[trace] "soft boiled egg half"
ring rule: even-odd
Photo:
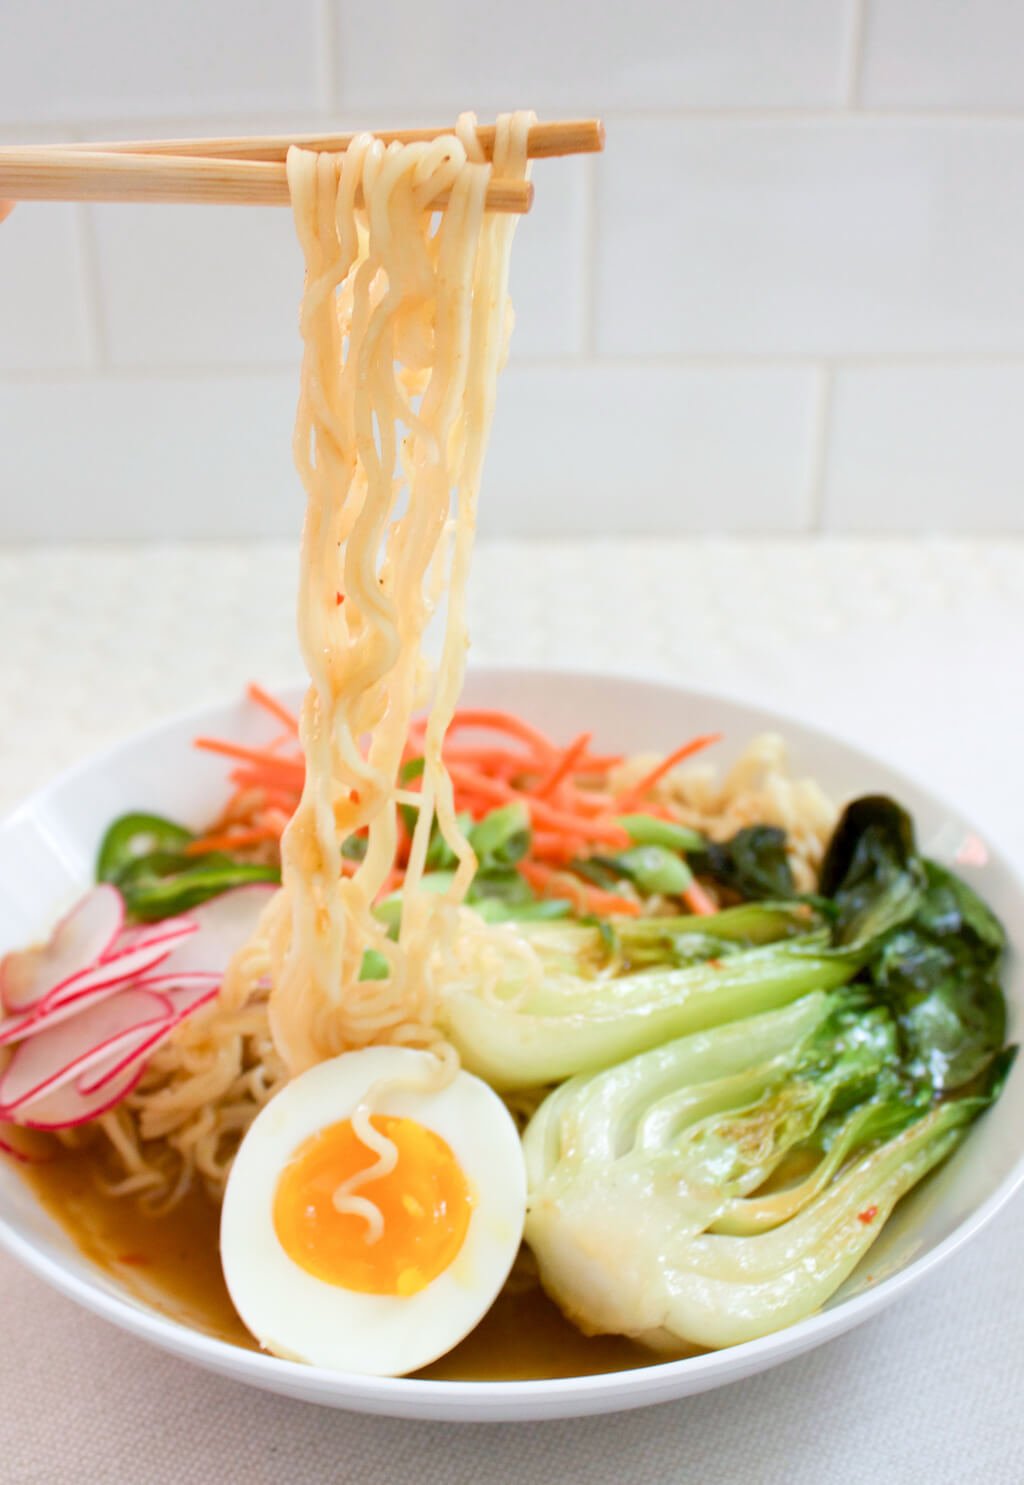
[[[520,1135],[504,1104],[487,1084],[462,1070],[444,1087],[422,1092],[437,1064],[428,1052],[381,1047],[343,1054],[297,1076],[261,1111],[242,1141],[227,1184],[221,1222],[221,1257],[228,1289],[239,1315],[263,1347],[276,1355],[334,1369],[383,1376],[412,1372],[453,1348],[488,1311],[509,1273],[522,1237],[527,1193]],[[392,1170],[354,1187],[355,1203],[338,1196],[347,1181],[378,1163],[378,1154],[357,1136],[350,1117],[371,1091],[371,1122],[398,1150]],[[360,1203],[369,1203],[380,1218],[369,1220]]]

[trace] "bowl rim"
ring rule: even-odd
[[[78,1276],[57,1260],[39,1251],[0,1214],[0,1245],[50,1286],[97,1315],[175,1355],[256,1386],[335,1405],[400,1416],[471,1419],[558,1416],[639,1406],[680,1395],[679,1380],[688,1378],[687,1393],[708,1389],[759,1371],[764,1362],[787,1359],[864,1322],[953,1255],[988,1224],[1024,1184],[1024,1140],[1016,1162],[995,1189],[938,1245],[831,1309],[818,1312],[769,1335],[731,1347],[629,1369],[589,1375],[540,1379],[477,1381],[370,1376],[327,1369],[237,1347]],[[760,712],[782,729],[795,728],[814,741],[841,746],[852,760],[883,768],[895,783],[928,797],[929,802],[962,819],[944,797],[879,756],[792,713],[750,701],[734,692],[693,687],[670,679],[567,666],[504,664],[469,666],[466,675],[481,681],[535,677],[542,683],[559,679],[647,691],[658,690],[712,705],[723,704]],[[92,768],[174,727],[191,725],[228,702],[216,700],[173,713],[67,767],[0,819],[0,831],[5,831]],[[1024,881],[997,843],[989,851],[1024,904]],[[276,689],[292,692],[295,682]]]

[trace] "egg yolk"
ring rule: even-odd
[[[393,1171],[358,1187],[355,1194],[372,1202],[380,1211],[384,1229],[377,1241],[367,1242],[367,1220],[357,1214],[337,1211],[333,1196],[345,1181],[374,1163],[377,1155],[361,1142],[348,1119],[324,1128],[300,1144],[282,1173],[276,1190],[272,1216],[277,1237],[290,1258],[308,1273],[334,1286],[359,1292],[406,1297],[424,1288],[451,1264],[465,1240],[473,1205],[470,1186],[449,1145],[438,1134],[413,1120],[374,1114],[371,1124],[395,1143],[399,1155]]]

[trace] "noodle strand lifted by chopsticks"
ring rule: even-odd
[[[294,453],[309,498],[301,554],[299,636],[311,680],[299,726],[307,766],[302,799],[282,842],[282,890],[264,917],[271,978],[270,1021],[275,1044],[291,1074],[349,1047],[395,1040],[434,1043],[433,963],[458,924],[458,909],[476,865],[458,823],[440,748],[461,687],[465,649],[465,590],[481,469],[507,337],[507,268],[514,218],[484,214],[489,172],[468,119],[455,136],[387,149],[370,135],[360,136],[341,158],[291,150],[287,172],[308,274],[300,321],[305,347]],[[396,792],[412,715],[425,698],[429,703],[420,807],[405,878],[401,931],[395,943],[371,911],[394,867],[398,838]],[[421,645],[444,571],[446,533],[454,510],[455,537],[448,571],[449,616],[435,685],[431,688]],[[434,814],[459,863],[447,896],[418,892]],[[525,176],[528,114],[500,120],[493,168],[507,176]],[[341,875],[341,843],[365,828],[367,849],[354,875]],[[370,949],[386,967],[382,978],[361,978]],[[427,207],[442,190],[451,196],[436,225]]]
[[[282,841],[282,890],[272,898],[254,938],[231,964],[216,1005],[190,1019],[153,1057],[137,1090],[101,1124],[123,1176],[121,1187],[171,1202],[197,1177],[220,1195],[236,1148],[258,1110],[292,1074],[346,1049],[387,1042],[433,1050],[442,1081],[457,1061],[434,1022],[443,987],[471,985],[487,997],[540,972],[533,950],[510,924],[490,924],[461,906],[477,864],[459,823],[441,749],[461,688],[466,647],[465,598],[482,464],[511,323],[506,280],[515,217],[484,212],[489,175],[525,178],[528,114],[499,120],[492,167],[484,162],[469,115],[451,135],[425,143],[385,146],[369,135],[360,135],[342,157],[292,149],[287,170],[307,276],[299,320],[305,350],[295,434],[295,460],[308,496],[300,570],[299,639],[311,681],[299,719],[305,766],[302,799]],[[736,770],[722,786],[665,780],[658,786],[703,827],[775,817],[793,831],[812,878],[827,815],[817,799],[793,792],[774,753]],[[370,1124],[370,1099],[353,1112],[353,1125],[378,1160],[338,1190],[337,1205],[365,1217],[371,1238],[380,1215],[355,1189],[386,1168],[395,1147]],[[394,878],[400,801],[419,808],[404,872],[400,933],[392,940],[372,909]],[[421,889],[434,821],[458,862],[445,894]],[[401,772],[413,714],[426,704],[420,792],[401,791]],[[422,652],[425,629],[445,588],[449,602],[439,665],[433,677]],[[342,843],[360,833],[366,854],[342,875]],[[621,783],[642,777],[643,762],[622,765]],[[450,194],[446,211],[432,214],[429,205],[442,190]],[[364,978],[370,950],[375,978]]]
[[[476,866],[459,824],[440,748],[461,689],[466,645],[465,596],[481,470],[512,319],[506,290],[515,217],[484,212],[490,176],[526,178],[529,113],[500,118],[491,165],[484,160],[471,115],[461,118],[454,133],[428,142],[386,146],[369,134],[358,136],[342,156],[291,149],[287,167],[296,225],[307,268],[299,322],[305,348],[293,451],[307,497],[300,565],[298,630],[310,682],[299,723],[306,764],[302,799],[282,841],[282,887],[264,912],[256,937],[230,965],[218,1002],[156,1054],[117,1131],[139,1180],[145,1179],[143,1145],[157,1139],[177,1157],[185,1179],[197,1171],[213,1189],[221,1188],[235,1145],[256,1111],[286,1077],[345,1049],[384,1041],[447,1052],[434,1022],[434,1001],[446,967],[464,976],[478,942],[507,936],[511,955],[525,956],[525,946],[459,908]],[[371,911],[392,873],[399,839],[396,793],[413,711],[426,702],[428,710],[419,810],[404,878],[402,924],[395,942]],[[458,860],[454,881],[444,897],[419,891],[434,817]],[[444,590],[449,602],[440,662],[434,682],[421,648],[426,627]],[[359,831],[366,834],[366,852],[353,874],[341,876],[341,843]],[[369,949],[384,976],[362,979]],[[450,194],[446,211],[431,214],[430,205],[442,191]],[[167,1188],[167,1173],[152,1164],[153,1184]]]

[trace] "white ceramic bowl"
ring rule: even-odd
[[[42,1209],[9,1162],[0,1162],[0,1242],[43,1279],[93,1312],[173,1353],[240,1381],[312,1402],[396,1416],[472,1421],[561,1417],[642,1406],[691,1394],[751,1375],[850,1329],[888,1304],[978,1232],[1024,1180],[1024,1070],[1016,1068],[998,1105],[982,1119],[950,1162],[901,1204],[865,1261],[821,1313],[772,1336],[720,1352],[613,1374],[528,1382],[465,1382],[379,1378],[334,1373],[240,1349],[205,1336],[149,1309],[88,1261]],[[38,938],[88,881],[97,843],[107,822],[128,808],[149,808],[198,826],[213,816],[224,796],[224,770],[218,759],[194,753],[189,742],[199,731],[254,740],[267,734],[254,708],[239,701],[172,720],[73,769],[28,801],[0,828],[0,950]],[[514,707],[561,739],[591,727],[601,749],[669,749],[687,734],[720,729],[727,737],[718,755],[726,762],[759,730],[780,730],[788,740],[795,769],[815,776],[838,800],[868,791],[889,791],[911,808],[924,852],[951,863],[972,831],[951,809],[919,786],[854,748],[785,718],[723,698],[619,677],[538,671],[482,670],[470,675],[465,702]],[[1005,863],[989,850],[984,865],[959,867],[1010,926],[1024,918],[1024,892]],[[1008,975],[1012,1037],[1017,1033],[1024,993],[1019,960],[1013,960]]]

